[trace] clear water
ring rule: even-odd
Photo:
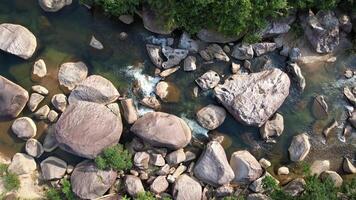
[[[33,84],[39,84],[46,86],[50,91],[50,98],[54,94],[61,92],[56,78],[59,66],[64,62],[82,60],[88,65],[90,74],[99,74],[111,80],[123,95],[135,97],[132,88],[139,83],[145,86],[145,93],[149,94],[158,79],[154,77],[154,66],[150,63],[145,50],[145,38],[152,35],[144,29],[138,18],[133,25],[125,25],[114,19],[110,19],[96,10],[89,10],[76,1],[70,6],[56,13],[45,13],[40,9],[36,0],[0,0],[0,23],[14,23],[23,25],[32,31],[38,40],[38,48],[35,54],[31,59],[26,61],[0,51],[0,74],[29,90]],[[335,64],[322,64],[310,66],[301,66],[306,79],[307,85],[305,91],[301,94],[293,85],[290,95],[279,111],[285,118],[285,130],[282,136],[276,139],[277,144],[267,144],[260,139],[257,128],[244,126],[237,122],[229,115],[222,126],[211,132],[217,134],[221,134],[225,136],[224,146],[229,154],[239,149],[248,149],[258,158],[265,157],[272,160],[276,167],[289,164],[287,149],[293,136],[306,130],[312,137],[312,151],[307,160],[322,159],[328,159],[335,160],[333,168],[339,169],[342,156],[346,155],[350,157],[354,156],[355,150],[355,134],[342,143],[336,135],[342,131],[341,127],[325,142],[321,136],[322,129],[334,118],[339,121],[345,117],[344,101],[342,91],[344,85],[356,86],[355,80],[344,80],[343,75],[344,69],[352,67],[355,71],[356,61],[356,56],[348,53],[339,54]],[[166,81],[174,83],[178,89],[175,94],[179,97],[178,103],[163,103],[162,111],[175,114],[189,120],[195,133],[205,134],[207,132],[194,122],[196,111],[207,104],[216,102],[211,92],[200,93],[198,98],[193,98],[194,79],[209,69],[213,69],[221,74],[230,75],[230,65],[225,63],[203,64],[199,61],[198,71],[188,73],[181,70],[168,77]],[[23,150],[24,142],[13,136],[10,129],[12,121],[1,121],[0,126],[0,151],[2,155],[11,156],[16,152]],[[312,99],[317,94],[325,95],[330,109],[330,116],[324,120],[315,120],[310,111]],[[39,83],[33,83],[30,79],[30,71],[33,64],[39,58],[44,59],[47,65],[49,75]],[[106,48],[102,51],[95,51],[88,45],[92,35],[102,42]],[[272,52],[269,56],[277,67],[284,68],[284,58]],[[39,130],[36,137],[43,141],[43,133],[47,126],[44,122],[37,122]],[[69,161],[76,161],[75,157],[56,149],[54,153]],[[123,31],[127,32],[129,37],[125,40],[120,40],[119,34]],[[22,115],[27,116],[32,115],[26,108]],[[148,112],[147,109],[139,108],[140,113]],[[42,104],[49,104],[49,97]],[[126,135],[128,129],[126,125]]]

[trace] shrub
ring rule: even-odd
[[[72,191],[71,184],[69,180],[65,179],[62,182],[62,186],[61,190],[65,198],[65,199],[70,200],[74,200],[76,199],[75,195]]]
[[[118,145],[105,149],[101,154],[95,158],[95,162],[98,168],[103,170],[108,169],[113,169],[117,171],[122,170],[127,170],[131,168],[132,168],[132,155],[126,150],[124,150],[123,145],[119,144]]]
[[[7,172],[8,166],[8,165],[1,163],[0,164],[0,176],[2,176]]]
[[[46,198],[49,200],[63,200],[61,199],[70,200],[75,200],[77,199],[75,195],[72,191],[71,184],[69,180],[65,179],[64,178],[61,182],[61,187],[60,189],[50,188],[46,191]]]
[[[13,173],[6,173],[3,177],[4,186],[7,191],[10,191],[19,189],[20,185],[20,181],[18,175]]]
[[[136,200],[156,200],[156,199],[152,193],[148,191],[147,192],[143,192],[139,193],[135,199]]]
[[[61,195],[59,191],[53,188],[49,188],[46,192],[46,199],[51,200],[61,200]]]

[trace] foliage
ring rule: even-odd
[[[261,42],[262,40],[261,36],[258,34],[248,34],[244,36],[243,41],[245,43],[251,44]]]
[[[121,200],[130,200],[130,198],[125,195],[121,197]]]
[[[71,184],[69,180],[65,179],[61,182],[62,184],[61,192],[63,193],[63,194],[65,198],[65,199],[70,200],[74,200],[76,199],[75,195],[72,191]]]
[[[140,0],[94,0],[94,3],[101,6],[104,10],[107,13],[114,16],[119,16],[125,14],[133,14],[136,10],[140,3]]]
[[[20,181],[18,175],[10,172],[9,172],[7,173],[3,176],[3,178],[4,186],[7,191],[10,191],[19,189],[20,185]]]
[[[148,191],[147,192],[143,192],[139,193],[135,199],[136,200],[156,200],[156,199],[152,193]]]
[[[60,189],[50,188],[46,191],[46,198],[49,200],[63,200],[61,199],[70,200],[75,200],[77,199],[75,195],[72,191],[71,184],[69,180],[65,179],[64,178],[61,182],[61,187]]]
[[[124,150],[123,145],[119,144],[118,145],[111,147],[106,148],[100,155],[95,158],[95,162],[98,168],[103,170],[106,169],[113,169],[117,171],[122,170],[127,170],[131,168],[132,168],[132,155],[126,150]]]
[[[7,171],[8,165],[1,163],[0,164],[0,176],[4,175]]]
[[[49,188],[46,192],[46,199],[51,200],[61,200],[61,195],[59,191],[54,188]]]
[[[222,199],[224,200],[244,200],[244,197],[242,196],[237,197],[235,196],[227,196]]]

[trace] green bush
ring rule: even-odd
[[[61,195],[59,191],[53,188],[49,188],[46,192],[46,199],[51,200],[61,200]]]
[[[7,171],[8,165],[1,163],[0,164],[0,176],[3,176]]]
[[[63,200],[61,199],[70,200],[75,200],[77,199],[75,195],[72,191],[71,184],[69,180],[65,179],[64,178],[61,182],[61,187],[60,189],[50,188],[46,191],[46,198],[49,200]]]
[[[123,145],[119,144],[118,145],[105,149],[100,155],[95,158],[95,162],[98,168],[103,170],[108,169],[113,169],[117,171],[122,170],[127,170],[131,168],[132,168],[132,155],[126,150],[124,150]]]
[[[147,192],[143,192],[139,193],[135,199],[136,200],[156,200],[156,199],[152,193],[148,191]]]
[[[6,173],[3,177],[4,186],[7,191],[10,191],[19,189],[20,185],[20,181],[18,175],[13,173],[7,172],[9,173]]]

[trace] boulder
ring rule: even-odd
[[[245,60],[252,59],[254,55],[254,53],[252,45],[243,44],[239,44],[239,45],[234,46],[231,56],[237,59],[241,60]]]
[[[344,158],[343,165],[343,170],[347,173],[351,174],[355,174],[356,172],[356,168],[348,158]]]
[[[85,199],[94,199],[100,197],[107,192],[114,183],[117,177],[117,173],[112,170],[99,170],[93,162],[86,160],[76,165],[76,166],[70,178],[72,187],[72,191],[80,198]]]
[[[200,125],[209,130],[211,130],[215,129],[221,125],[224,121],[226,117],[226,112],[224,108],[210,104],[210,105],[204,107],[197,112],[197,119]]]
[[[89,45],[94,48],[100,50],[104,49],[104,47],[102,43],[97,39],[93,36],[92,37],[90,41]]]
[[[29,59],[34,53],[36,49],[37,45],[37,41],[35,36],[26,28],[20,25],[15,24],[3,23],[4,24],[0,24],[0,49],[6,52],[20,57],[24,59]]]
[[[8,172],[10,172],[18,175],[29,174],[36,170],[37,167],[34,158],[30,156],[23,153],[16,153],[13,157],[11,162],[8,168]]]
[[[343,179],[342,178],[339,174],[334,171],[325,171],[320,174],[321,181],[322,180],[330,179],[334,184],[334,187],[341,187],[342,183],[343,183]]]
[[[159,68],[162,66],[163,60],[161,57],[160,53],[161,49],[161,47],[159,46],[148,44],[146,45],[146,49],[151,60],[154,65]]]
[[[221,61],[229,62],[230,60],[230,59],[221,47],[217,44],[212,44],[208,46],[205,50],[205,51],[209,56],[212,60],[214,58]]]
[[[134,163],[134,165],[138,168],[143,170],[148,169],[149,162],[150,158],[150,155],[146,152],[136,152],[133,159]]]
[[[214,71],[210,70],[209,71],[205,73],[194,81],[199,85],[199,86],[202,90],[206,90],[211,89],[215,87],[219,84],[220,80],[220,77],[218,73]]]
[[[231,69],[232,74],[236,74],[239,73],[241,66],[240,64],[232,62]]]
[[[288,148],[290,159],[295,162],[304,160],[304,159],[308,154],[310,150],[311,146],[309,140],[309,136],[305,134],[307,133],[304,133],[294,136],[291,144],[289,148]]]
[[[289,54],[289,58],[291,62],[297,62],[301,57],[302,56],[301,51],[299,48],[292,48],[291,50],[290,48]]]
[[[197,41],[194,40],[190,38],[189,34],[185,32],[181,35],[178,46],[180,49],[184,49],[188,50],[188,51],[193,53],[197,53],[199,48]]]
[[[45,105],[43,106],[37,110],[34,114],[34,116],[36,119],[43,120],[47,119],[48,115],[50,111],[50,109],[48,105]]]
[[[154,45],[158,45],[162,47],[165,46],[172,46],[174,42],[174,38],[168,37],[169,38],[158,36],[159,37],[154,36],[150,36],[146,38],[146,40],[147,42],[152,44]]]
[[[197,37],[201,40],[205,42],[212,43],[226,43],[233,42],[241,38],[241,36],[238,36],[230,37],[218,32],[213,30],[203,29],[197,33]]]
[[[45,62],[41,59],[40,59],[34,63],[32,70],[32,74],[31,76],[33,80],[38,80],[46,76],[47,72],[47,70]]]
[[[192,56],[187,56],[189,57],[185,58],[184,63],[184,71],[195,71],[197,67],[196,64],[196,57]]]
[[[73,105],[69,105],[56,123],[55,132],[55,136],[60,148],[64,150],[79,156],[92,159],[96,157],[104,149],[118,143],[123,129],[122,122],[117,120],[117,116],[113,113],[105,105],[89,102],[80,101]]]
[[[58,143],[55,138],[54,133],[55,129],[55,125],[53,125],[48,128],[43,144],[43,147],[45,152],[50,152],[57,148],[58,147]]]
[[[56,12],[63,8],[64,7],[71,4],[72,2],[72,0],[39,0],[39,4],[42,9],[47,12]]]
[[[154,179],[154,180],[150,186],[150,191],[151,191],[156,194],[159,194],[165,191],[166,191],[169,186],[169,184],[165,176],[158,176],[158,177]]]
[[[51,122],[52,123],[57,121],[58,117],[58,113],[56,111],[52,110],[50,110],[47,117],[50,123]]]
[[[91,75],[77,85],[72,91],[68,99],[69,104],[73,104],[79,101],[84,101],[93,102],[101,104],[105,104],[105,105],[113,102],[117,100],[120,95],[118,91],[115,87],[110,81],[103,77],[98,75]]]
[[[138,119],[138,115],[134,102],[132,98],[128,98],[130,99],[125,99],[120,101],[123,111],[123,115],[128,124],[132,124]]]
[[[212,141],[207,144],[206,148],[196,163],[194,169],[194,175],[201,181],[214,186],[218,186],[229,183],[234,177],[234,172],[228,163],[226,155],[224,150],[220,143],[216,141]]]
[[[32,119],[28,117],[22,117],[17,119],[16,119],[13,123],[11,127],[12,132],[19,138],[24,139],[26,139],[25,140],[33,137],[36,135],[37,129],[36,125]]]
[[[161,81],[156,85],[155,92],[157,96],[159,96],[162,101],[167,102],[172,102],[176,103],[179,102],[180,98],[180,90],[173,82]]]
[[[169,76],[174,73],[180,69],[180,66],[178,66],[164,70],[159,74],[161,76],[159,77],[165,78]]]
[[[283,191],[290,195],[294,197],[298,196],[302,194],[304,190],[304,188],[306,184],[305,180],[302,178],[296,178],[288,183],[287,185],[283,186]]]
[[[21,112],[25,106],[29,98],[28,92],[20,86],[12,82],[4,77],[0,75],[0,119],[3,118],[16,118]]]
[[[279,136],[283,133],[284,127],[284,119],[282,115],[278,113],[277,113],[261,127],[260,128],[260,133],[263,139],[267,140],[268,139],[271,137],[275,136]]]
[[[316,119],[323,119],[327,118],[328,114],[328,105],[325,100],[325,97],[322,95],[317,95],[314,99],[313,101],[311,110],[313,115]]]
[[[48,89],[40,85],[35,85],[30,88],[33,90],[33,91],[42,95],[48,95],[49,92]]]
[[[131,175],[126,175],[124,182],[125,189],[130,196],[135,197],[140,193],[144,192],[145,191],[141,181],[138,177]]]
[[[63,63],[60,67],[58,75],[58,79],[61,87],[66,92],[73,90],[78,84],[86,78],[88,73],[88,69],[86,65],[82,62],[66,62],[68,63]]]
[[[174,49],[168,46],[164,46],[162,49],[163,56],[164,55],[167,59],[168,60],[162,63],[162,68],[167,69],[173,67],[177,65],[179,65],[180,62],[187,57],[188,53],[188,50],[182,49]]]
[[[41,170],[43,179],[48,181],[49,180],[54,180],[63,178],[64,174],[65,175],[67,167],[67,163],[64,161],[56,157],[50,156],[41,162],[40,167],[41,165]]]
[[[264,30],[261,31],[261,37],[264,38],[274,37],[279,35],[282,34],[288,33],[291,27],[290,26],[291,22],[292,22],[295,20],[295,17],[293,17],[294,19],[290,20],[291,19],[283,20],[276,20],[268,23],[264,29]],[[292,18],[291,17],[287,17],[290,18]],[[287,21],[288,20],[290,21]]]
[[[330,169],[330,161],[328,160],[317,160],[313,162],[310,167],[310,171],[312,175],[314,175],[319,176],[321,173]]]
[[[280,175],[288,175],[289,173],[289,168],[288,168],[284,166],[283,166],[279,168],[278,169],[277,174]]]
[[[191,138],[191,131],[186,122],[177,116],[161,112],[151,112],[144,115],[136,121],[133,125],[130,130],[136,135],[142,139],[146,142],[154,146],[159,147],[164,147],[172,149],[179,149],[184,147],[190,142]]]
[[[260,164],[262,168],[266,169],[270,167],[271,166],[271,162],[268,160],[264,158],[261,158],[259,161]]]
[[[183,149],[179,149],[177,150],[172,152],[167,155],[165,159],[166,159],[167,163],[172,166],[172,165],[176,165],[180,163],[185,161],[186,160],[186,156],[184,151]]]
[[[67,106],[67,97],[63,94],[56,94],[52,97],[51,102],[52,104],[58,111],[63,112],[64,112]]]
[[[29,109],[33,112],[37,109],[38,105],[43,101],[45,97],[44,96],[37,93],[32,93],[29,100],[27,104]]]
[[[353,93],[349,87],[344,87],[343,92],[348,101],[354,106],[356,106],[356,97]]]
[[[134,22],[134,18],[133,15],[120,15],[119,18],[120,21],[126,24],[132,24]]]
[[[172,194],[174,199],[177,200],[201,200],[202,198],[202,187],[199,183],[199,182],[185,174],[179,176],[175,182],[173,187],[173,191]]]
[[[43,154],[44,150],[42,144],[37,140],[32,138],[28,140],[27,139],[25,146],[25,150],[27,154],[35,158],[37,158],[41,156]]]
[[[150,155],[150,164],[155,165],[153,166],[163,167],[165,164],[165,160],[161,154],[158,154],[154,153]]]
[[[303,91],[306,85],[306,82],[304,77],[302,73],[300,68],[297,63],[290,63],[287,68],[288,72],[292,75],[293,79],[295,79],[301,91]]]
[[[144,97],[140,102],[141,104],[145,106],[153,109],[156,110],[160,109],[161,105],[158,99],[154,96],[150,97]]]
[[[224,84],[221,84],[214,88],[214,92],[216,97],[233,116],[236,119],[242,123],[248,125],[261,127],[278,109],[283,103],[289,93],[290,81],[288,75],[276,68],[273,68],[256,73],[235,75],[226,80]]]
[[[276,43],[273,43],[265,42],[263,43],[256,43],[252,45],[252,47],[256,55],[256,56],[260,56],[269,52],[270,52],[274,51],[277,47]]]
[[[247,151],[245,150],[240,150],[242,151],[237,151],[235,152],[231,155],[230,164],[231,167],[234,172],[235,176],[233,182],[243,184],[248,184],[253,181],[257,179],[262,175],[263,171],[261,166],[254,156]]]

